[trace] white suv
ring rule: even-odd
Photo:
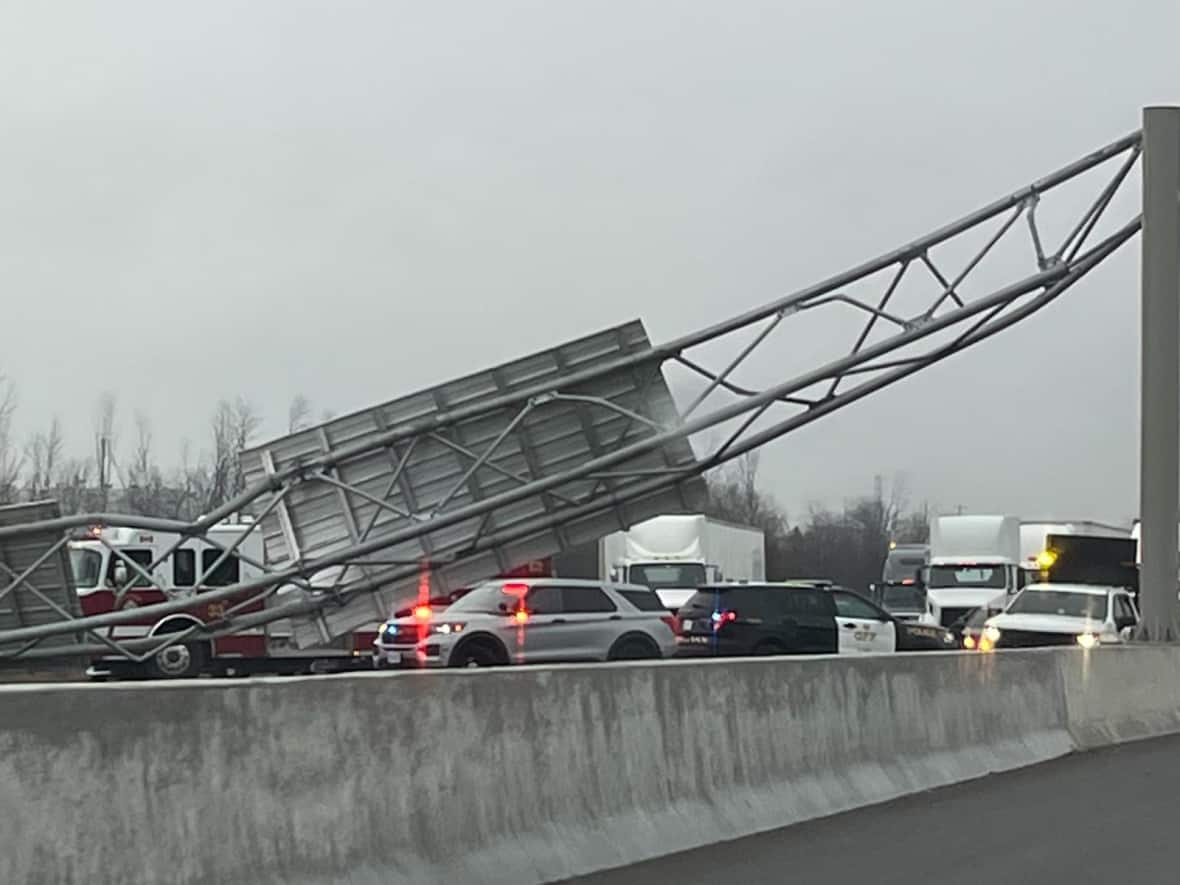
[[[644,586],[555,578],[492,581],[479,586],[440,613],[425,607],[413,616],[385,622],[374,644],[377,666],[422,667],[471,667],[564,661],[593,661],[671,657],[675,652],[674,617],[664,607],[655,592]]]

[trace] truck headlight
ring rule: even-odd
[[[1095,634],[1087,632],[1078,635],[1076,639],[1078,644],[1083,648],[1088,650],[1094,648],[1100,644],[1100,637]]]
[[[991,625],[987,625],[982,632],[983,637],[987,639],[993,644],[997,642],[1002,635],[1000,629]]]

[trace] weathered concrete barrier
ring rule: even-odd
[[[1180,732],[1180,646],[1150,646],[1146,647],[1114,647],[1091,654],[1077,653],[1059,656],[1063,679],[1070,732],[1078,749],[1087,749],[1139,739]]]
[[[534,883],[552,880],[768,829],[1063,755],[1076,745],[1070,731],[1092,741],[1173,728],[1180,705],[1177,688],[1164,697],[1173,714],[1147,721],[1151,695],[1116,703],[1107,698],[1124,673],[1150,668],[1162,684],[1180,660],[1172,650],[1093,653],[1089,671],[1077,670],[1082,652],[902,655],[870,658],[769,659],[262,680],[258,681],[0,688],[0,882],[43,883],[415,883]]]

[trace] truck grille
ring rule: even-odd
[[[997,644],[998,648],[1025,648],[1059,646],[1071,646],[1076,644],[1076,633],[1057,633],[1003,629]]]

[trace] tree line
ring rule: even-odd
[[[752,452],[708,476],[705,512],[713,517],[762,529],[766,539],[766,579],[825,578],[853,589],[864,590],[870,583],[879,582],[890,542],[905,543],[926,543],[929,530],[929,507],[909,508],[904,482],[898,479],[888,484],[878,475],[869,493],[846,501],[838,511],[813,504],[805,518],[792,524],[775,499],[758,487],[758,452]]]
[[[16,386],[0,374],[0,505],[55,498],[66,515],[84,512],[119,512],[189,521],[226,503],[245,489],[245,479],[237,454],[252,441],[262,424],[261,412],[244,396],[217,400],[210,414],[207,436],[196,446],[184,441],[170,467],[161,466],[150,417],[138,410],[131,415],[133,431],[129,440],[124,440],[117,397],[107,392],[98,399],[93,414],[91,451],[84,456],[67,456],[62,422],[55,415],[47,426],[19,439],[14,425],[18,407]],[[313,425],[313,409],[307,397],[295,396],[288,409],[288,432],[295,432]],[[329,420],[333,415],[324,411],[320,420]]]

